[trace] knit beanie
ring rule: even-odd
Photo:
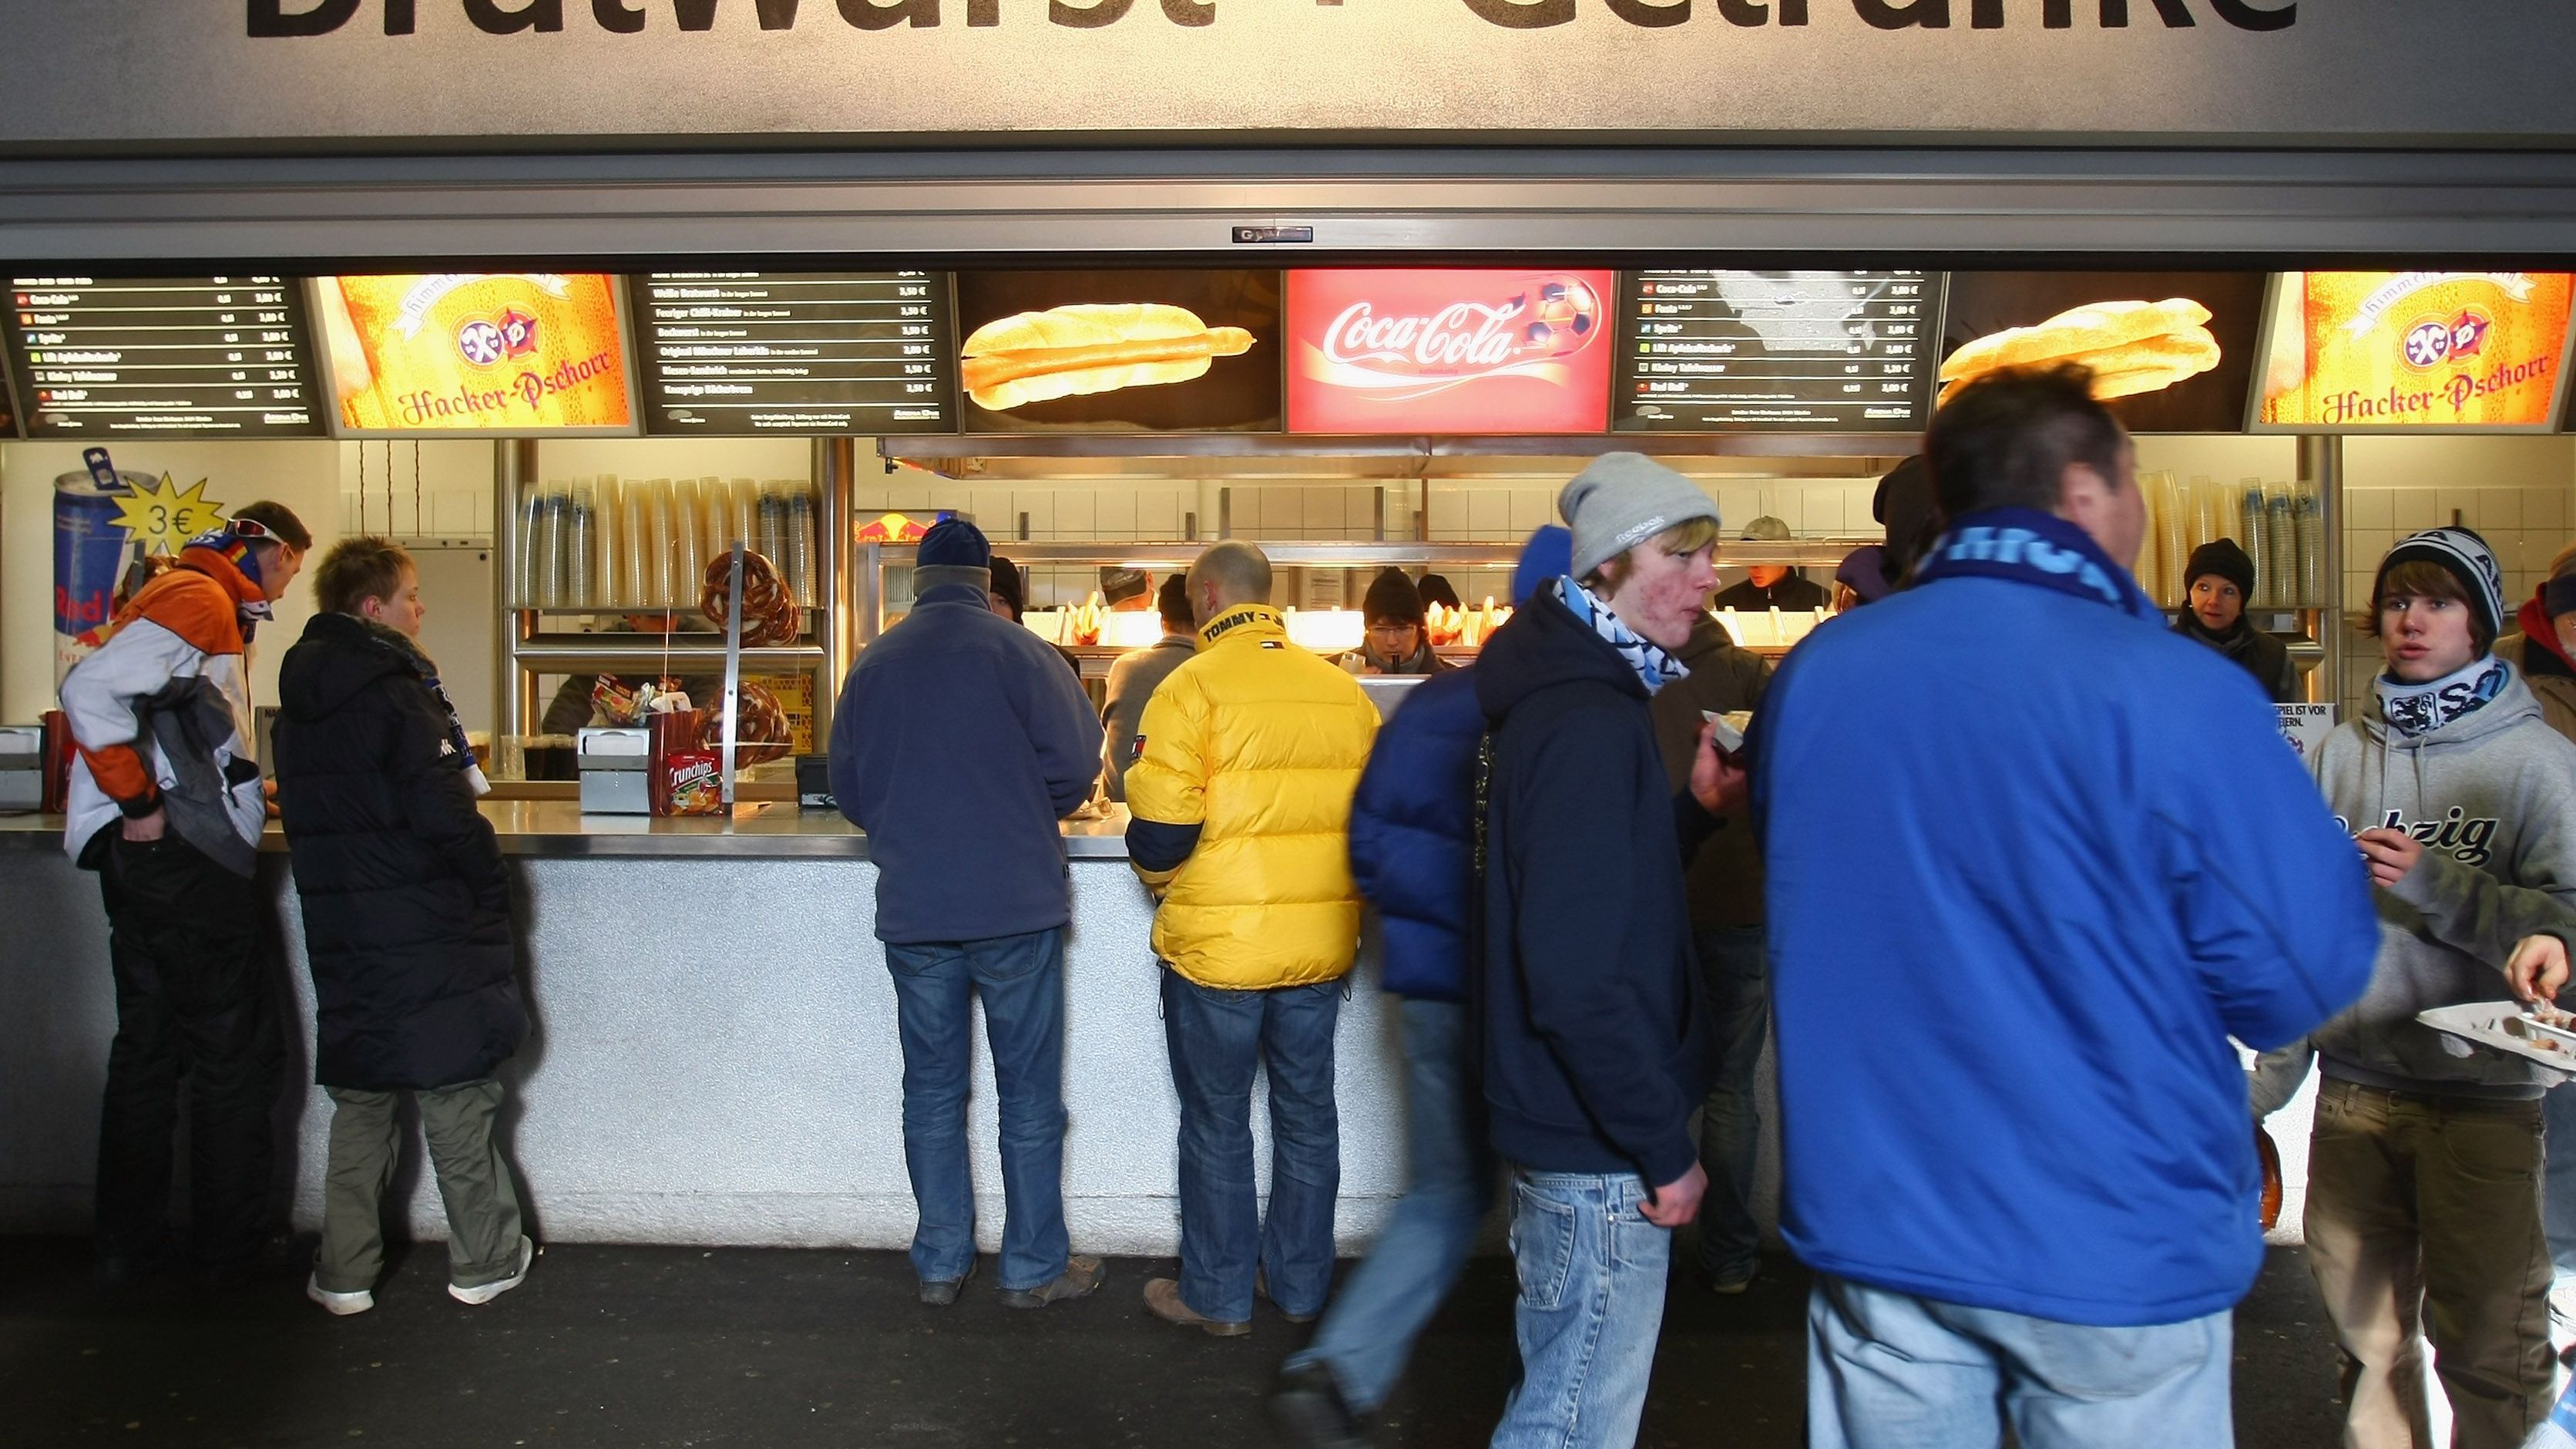
[[[1906,575],[1939,533],[1938,507],[1932,480],[1924,459],[1919,455],[1904,460],[1881,479],[1873,500],[1873,516],[1884,528],[1883,574],[1891,585]]]
[[[1001,555],[995,554],[990,556],[988,567],[990,572],[989,592],[1000,596],[1008,605],[1014,622],[1020,621],[1025,613],[1026,601],[1024,576],[1014,562]]]
[[[2374,579],[2373,599],[2382,598],[2382,585],[2390,569],[2401,563],[2425,560],[2443,568],[2453,576],[2483,622],[2487,638],[2496,638],[2502,631],[2502,581],[2498,562],[2482,537],[2466,527],[2442,527],[2413,534],[2398,542],[2383,560]]]
[[[2215,575],[2236,585],[2242,600],[2250,601],[2254,595],[2255,570],[2253,561],[2233,539],[2222,537],[2200,546],[2190,554],[2185,573],[2184,586],[2187,592],[2194,581],[2203,575]]]
[[[920,540],[916,557],[915,595],[943,585],[971,584],[980,591],[989,592],[992,588],[991,551],[985,535],[971,522],[961,518],[950,518],[933,525]]]
[[[1462,600],[1445,576],[1435,573],[1425,575],[1417,584],[1417,590],[1426,606],[1437,604],[1447,608],[1456,609],[1462,607]]]
[[[2569,613],[2576,613],[2576,544],[2572,544],[2559,552],[2551,561],[2549,575],[2543,586],[2541,595],[2546,613],[2553,619]]]
[[[1700,517],[1720,523],[1719,507],[1689,479],[1641,454],[1614,451],[1594,459],[1565,486],[1558,501],[1559,513],[1572,530],[1569,576],[1581,580],[1607,561],[1687,521]]]
[[[1537,529],[1524,544],[1516,566],[1511,588],[1511,602],[1515,608],[1525,605],[1541,587],[1570,572],[1572,536],[1568,530],[1556,525],[1544,525]]]
[[[1362,610],[1364,621],[1373,624],[1381,620],[1392,620],[1419,626],[1426,621],[1426,609],[1423,600],[1413,583],[1398,569],[1389,567],[1373,579],[1364,596]]]

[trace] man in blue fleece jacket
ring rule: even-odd
[[[1908,589],[1820,631],[1787,658],[1754,725],[1755,816],[1765,842],[1784,1140],[1783,1236],[1819,1274],[1810,1309],[1810,1446],[1992,1447],[2006,1413],[2024,1447],[2230,1444],[2230,1312],[2258,1272],[2257,1169],[2233,1036],[2260,1048],[2295,1040],[2361,994],[2378,939],[2364,873],[2249,676],[2218,654],[2169,633],[2128,572],[2146,527],[2131,446],[2078,367],[2000,373],[1965,389],[1932,420],[1925,446],[1946,527]]]
[[[990,547],[973,523],[952,519],[934,526],[918,545],[915,609],[863,653],[842,690],[830,747],[830,781],[843,814],[867,832],[878,879],[875,925],[896,990],[904,1068],[904,1147],[919,1218],[911,1255],[924,1304],[950,1305],[975,1267],[973,1203],[965,1143],[972,995],[982,996],[996,1079],[1006,1214],[1000,1265],[1003,1304],[1024,1309],[1089,1293],[1102,1281],[1099,1259],[1070,1256],[1061,1198],[1063,965],[1071,901],[1059,820],[1086,801],[1099,769],[1102,729],[1078,683],[1048,644],[990,607]]]

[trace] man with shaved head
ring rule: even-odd
[[[1288,642],[1282,614],[1270,605],[1271,566],[1257,546],[1229,540],[1204,551],[1186,575],[1199,649],[1152,693],[1133,744],[1126,779],[1131,862],[1160,901],[1153,930],[1171,1069],[1180,1107],[1181,1277],[1148,1282],[1146,1304],[1164,1320],[1228,1338],[1248,1333],[1256,1291],[1298,1323],[1320,1313],[1330,1286],[1339,1162],[1333,1049],[1340,981],[1353,967],[1360,910],[1346,855],[1351,800],[1375,732],[1377,713],[1354,680],[1331,663]],[[1265,1225],[1256,1199],[1249,1092],[1259,1065],[1267,1065],[1273,1146],[1272,1188]]]

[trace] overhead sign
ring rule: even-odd
[[[0,440],[18,435],[14,386],[11,379],[6,346],[0,346]]]
[[[167,437],[172,438],[317,437],[324,433],[304,313],[296,285],[278,277],[256,276],[181,279],[29,276],[9,278],[4,333],[28,435],[37,438]]]
[[[314,285],[328,347],[339,432],[344,436],[632,434],[636,418],[618,290],[612,278],[597,274],[410,274],[322,278]]]
[[[1734,431],[1903,432],[1921,429],[1930,411],[1932,343],[1938,328],[1940,276],[1922,271],[1828,271],[1666,270],[1626,274],[1620,309],[1616,428],[1622,431]]]
[[[772,434],[867,435],[954,431],[956,418],[954,328],[946,273],[904,271],[851,273],[657,273],[633,279],[648,434],[710,436]]]
[[[2564,85],[2562,57],[2576,50],[2576,7],[2548,0],[1776,0],[582,0],[30,0],[11,6],[0,62],[0,150],[379,142],[414,150],[424,141],[719,143],[789,137],[1196,138],[1242,133],[1354,136],[1739,139],[2024,138],[2059,144],[2141,138],[2561,146],[2576,138],[2576,89]]]
[[[2269,324],[2257,429],[2275,431],[2536,431],[2554,426],[2565,381],[2571,314],[2576,311],[2576,275],[2562,273],[2420,272],[2302,272],[2281,274]]]
[[[1609,310],[1615,295],[1616,274],[1606,271],[1355,269],[1291,271],[1287,284],[1287,428],[1297,433],[1598,433],[1607,429],[1611,355]]]
[[[988,271],[957,274],[958,366],[965,430],[977,433],[1275,431],[1280,419],[1280,278],[1274,270],[1103,270]]]
[[[2268,279],[2260,272],[2018,272],[1953,272],[1948,286],[1939,377],[1943,399],[1982,375],[2007,367],[2076,363],[2092,370],[2094,391],[2133,433],[2234,433],[2244,426]]]

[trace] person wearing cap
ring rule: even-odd
[[[1343,981],[1356,961],[1360,906],[1350,875],[1347,836],[1351,799],[1378,723],[1376,710],[1350,675],[1288,641],[1283,614],[1269,603],[1273,570],[1253,544],[1228,540],[1203,551],[1185,576],[1200,646],[1149,698],[1126,782],[1130,862],[1157,900],[1152,932],[1172,1080],[1179,1106],[1180,1276],[1146,1283],[1147,1308],[1166,1322],[1229,1338],[1247,1334],[1257,1293],[1301,1323],[1321,1312],[1331,1283],[1340,1163],[1332,1046]],[[1257,1072],[1266,1073],[1273,1159],[1266,1218],[1257,1193],[1250,1099]]]
[[[1901,590],[1818,631],[1782,662],[1752,723],[1753,813],[1762,843],[1783,1144],[1782,1237],[1815,1275],[1808,1308],[1807,1443],[1992,1449],[2008,1421],[2025,1446],[2229,1444],[2232,1312],[2263,1264],[2244,1076],[2230,1036],[2267,1049],[2301,1037],[2359,995],[2369,976],[2375,925],[2351,846],[2281,737],[2275,713],[2225,660],[2176,636],[2130,575],[2148,526],[2132,445],[2080,366],[2000,371],[1962,388],[1929,424],[1924,454],[1945,523]],[[2192,720],[2191,749],[2158,749],[2177,717]],[[1908,702],[1901,729],[1884,712],[1889,698]]]
[[[1747,579],[1718,593],[1711,607],[1751,612],[1778,609],[1786,611],[1809,611],[1828,606],[1831,597],[1824,587],[1805,578],[1801,570],[1784,565],[1759,563],[1748,566]],[[1777,542],[1789,540],[1793,535],[1784,520],[1768,515],[1754,519],[1740,536],[1748,542]]]
[[[173,567],[140,589],[118,613],[108,642],[71,668],[58,692],[78,757],[71,767],[64,846],[82,867],[99,873],[119,1026],[108,1052],[95,1191],[98,1277],[111,1288],[143,1279],[171,1259],[169,1212],[180,1079],[188,1078],[192,1249],[199,1271],[210,1280],[236,1284],[254,1271],[276,1219],[270,1196],[273,1112],[284,1084],[276,963],[265,941],[256,852],[269,812],[256,759],[247,654],[257,626],[296,579],[312,537],[288,508],[265,501],[244,506],[230,523],[190,540]]]
[[[1098,777],[1102,731],[1086,697],[1043,640],[993,611],[989,544],[973,523],[952,518],[934,525],[918,544],[915,608],[862,653],[841,691],[829,748],[830,781],[840,810],[866,833],[877,872],[875,926],[893,982],[904,1065],[902,1123],[907,1165],[919,1219],[910,1254],[923,1304],[949,1306],[976,1269],[973,1192],[966,1149],[972,998],[981,998],[996,1081],[1005,1215],[998,1269],[1002,1304],[1027,1309],[1091,1293],[1103,1279],[1099,1258],[1070,1255],[1062,1198],[1064,959],[1070,916],[1069,870],[1058,821],[1086,802]]]
[[[1461,1274],[1493,1199],[1494,1165],[1471,1107],[1477,1087],[1467,1008],[1476,760],[1485,725],[1469,665],[1427,680],[1407,693],[1379,731],[1352,805],[1350,860],[1354,883],[1378,917],[1384,990],[1396,997],[1406,1068],[1406,1133],[1410,1180],[1383,1233],[1334,1299],[1311,1343],[1284,1364],[1272,1407],[1300,1444],[1316,1449],[1359,1443],[1361,1417],[1380,1408],[1402,1373],[1415,1342]],[[1523,548],[1511,589],[1515,608],[1566,574],[1572,536],[1551,524],[1534,532]]]
[[[2275,704],[2294,702],[2302,695],[2299,673],[2284,644],[2270,633],[2255,628],[2245,614],[2245,604],[2254,595],[2254,562],[2232,538],[2218,538],[2192,551],[2186,569],[2187,604],[2174,621],[2173,631],[2217,650],[2247,670]]]
[[[2409,535],[2380,562],[2368,623],[2387,658],[2360,715],[2331,734],[2312,762],[2327,803],[2357,838],[2377,905],[2378,959],[2363,998],[2296,1046],[2265,1058],[2253,1105],[2258,1119],[2285,1104],[2314,1058],[2322,1076],[2310,1146],[2304,1229],[2309,1261],[2343,1355],[2348,1445],[2409,1445],[2426,1417],[2426,1342],[2461,1446],[2517,1446],[2549,1410],[2554,1372],[2547,1301],[2553,1271],[2542,1218],[2543,1091],[2564,1076],[2508,1053],[2475,1049],[2416,1020],[2429,1007],[2554,997],[2563,980],[2564,943],[2576,940],[2576,749],[2550,729],[2520,672],[2491,652],[2502,621],[2501,574],[2492,552],[2474,531],[2452,526]]]
[[[1401,570],[1389,567],[1374,577],[1364,597],[1362,610],[1366,631],[1362,648],[1343,655],[1338,662],[1350,672],[1375,676],[1436,674],[1453,667],[1437,655],[1429,641],[1426,604],[1420,592]]]
[[[1113,612],[1140,612],[1155,606],[1157,596],[1153,576],[1145,570],[1130,567],[1110,566],[1098,570],[1099,587],[1106,608]]]
[[[1108,677],[1103,717],[1105,732],[1104,781],[1108,799],[1125,801],[1125,775],[1133,759],[1134,747],[1147,701],[1166,678],[1196,653],[1197,637],[1185,579],[1178,574],[1164,580],[1155,600],[1165,633],[1154,645],[1124,653],[1114,660]]]
[[[1629,1445],[1636,1432],[1663,1312],[1672,1231],[1693,1221],[1707,1183],[1688,1124],[1714,1080],[1708,1012],[1692,945],[1684,871],[1686,854],[1741,797],[1742,775],[1724,767],[1704,732],[1685,793],[1670,789],[1648,709],[1654,692],[1687,673],[1679,657],[1714,585],[1719,509],[1692,481],[1634,452],[1599,456],[1566,485],[1557,504],[1572,533],[1567,575],[1541,587],[1483,647],[1471,675],[1491,733],[1475,1010],[1491,1146],[1510,1166],[1521,1373],[1493,1438],[1495,1446]]]
[[[991,556],[989,566],[991,582],[987,597],[994,612],[1016,623],[1022,622],[1026,604],[1026,579],[1022,570],[1009,558],[996,554]],[[1056,653],[1074,673],[1077,683],[1082,678],[1079,656],[1063,645],[1054,645]]]
[[[2513,666],[2538,699],[2546,722],[2562,736],[2576,742],[2576,544],[2569,545],[2552,558],[2547,578],[2518,611],[2515,622],[2520,632],[2498,640],[2495,655]],[[2561,1154],[2576,1172],[2576,1153]]]

